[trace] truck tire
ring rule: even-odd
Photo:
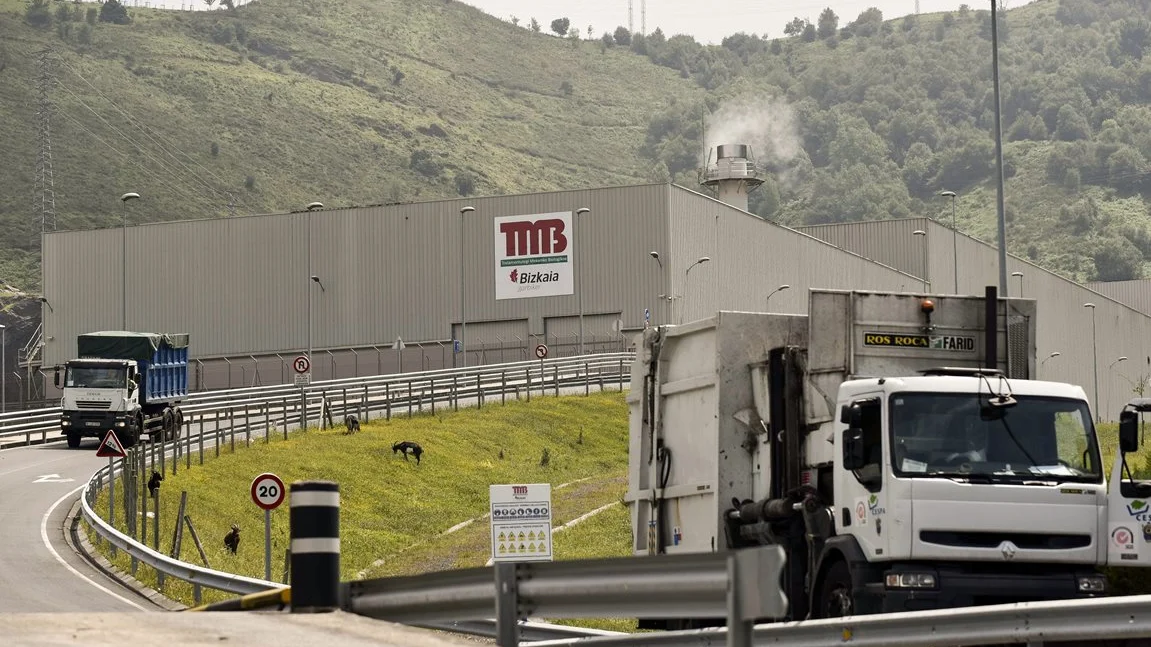
[[[831,618],[848,616],[855,614],[855,604],[852,592],[852,580],[847,561],[837,560],[827,571],[821,582],[812,615],[816,618]]]
[[[166,442],[172,440],[174,437],[174,415],[173,411],[170,407],[164,409],[162,416],[160,437],[162,442]]]
[[[68,433],[66,435],[67,443],[69,448],[79,448],[82,439],[79,433]]]

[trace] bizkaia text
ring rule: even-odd
[[[542,283],[546,283],[559,281],[559,272],[521,272],[517,269],[514,269],[510,272],[509,277],[512,283],[525,284]]]

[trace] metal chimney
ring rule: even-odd
[[[750,145],[742,144],[725,144],[716,147],[715,163],[706,165],[701,181],[701,185],[716,187],[718,200],[745,211],[748,209],[748,194],[764,182],[763,175],[754,162]]]

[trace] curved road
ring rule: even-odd
[[[7,612],[113,612],[159,610],[155,605],[93,567],[73,550],[65,540],[64,520],[84,484],[108,459],[95,457],[96,439],[86,439],[79,449],[70,449],[63,443],[0,450],[0,608]]]

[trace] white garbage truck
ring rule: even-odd
[[[758,545],[780,544],[788,557],[778,584],[789,601],[789,620],[1102,596],[1108,591],[1101,565],[1144,565],[1151,560],[1151,489],[1129,481],[1109,494],[1091,409],[1081,386],[1036,380],[1036,301],[1000,297],[992,286],[983,297],[811,289],[807,316],[726,311],[689,324],[645,329],[639,339],[630,390],[629,504],[636,555],[724,551]],[[640,628],[686,629],[724,622],[643,617]],[[1128,422],[1111,480],[1120,480],[1125,453],[1135,449],[1134,425]]]

